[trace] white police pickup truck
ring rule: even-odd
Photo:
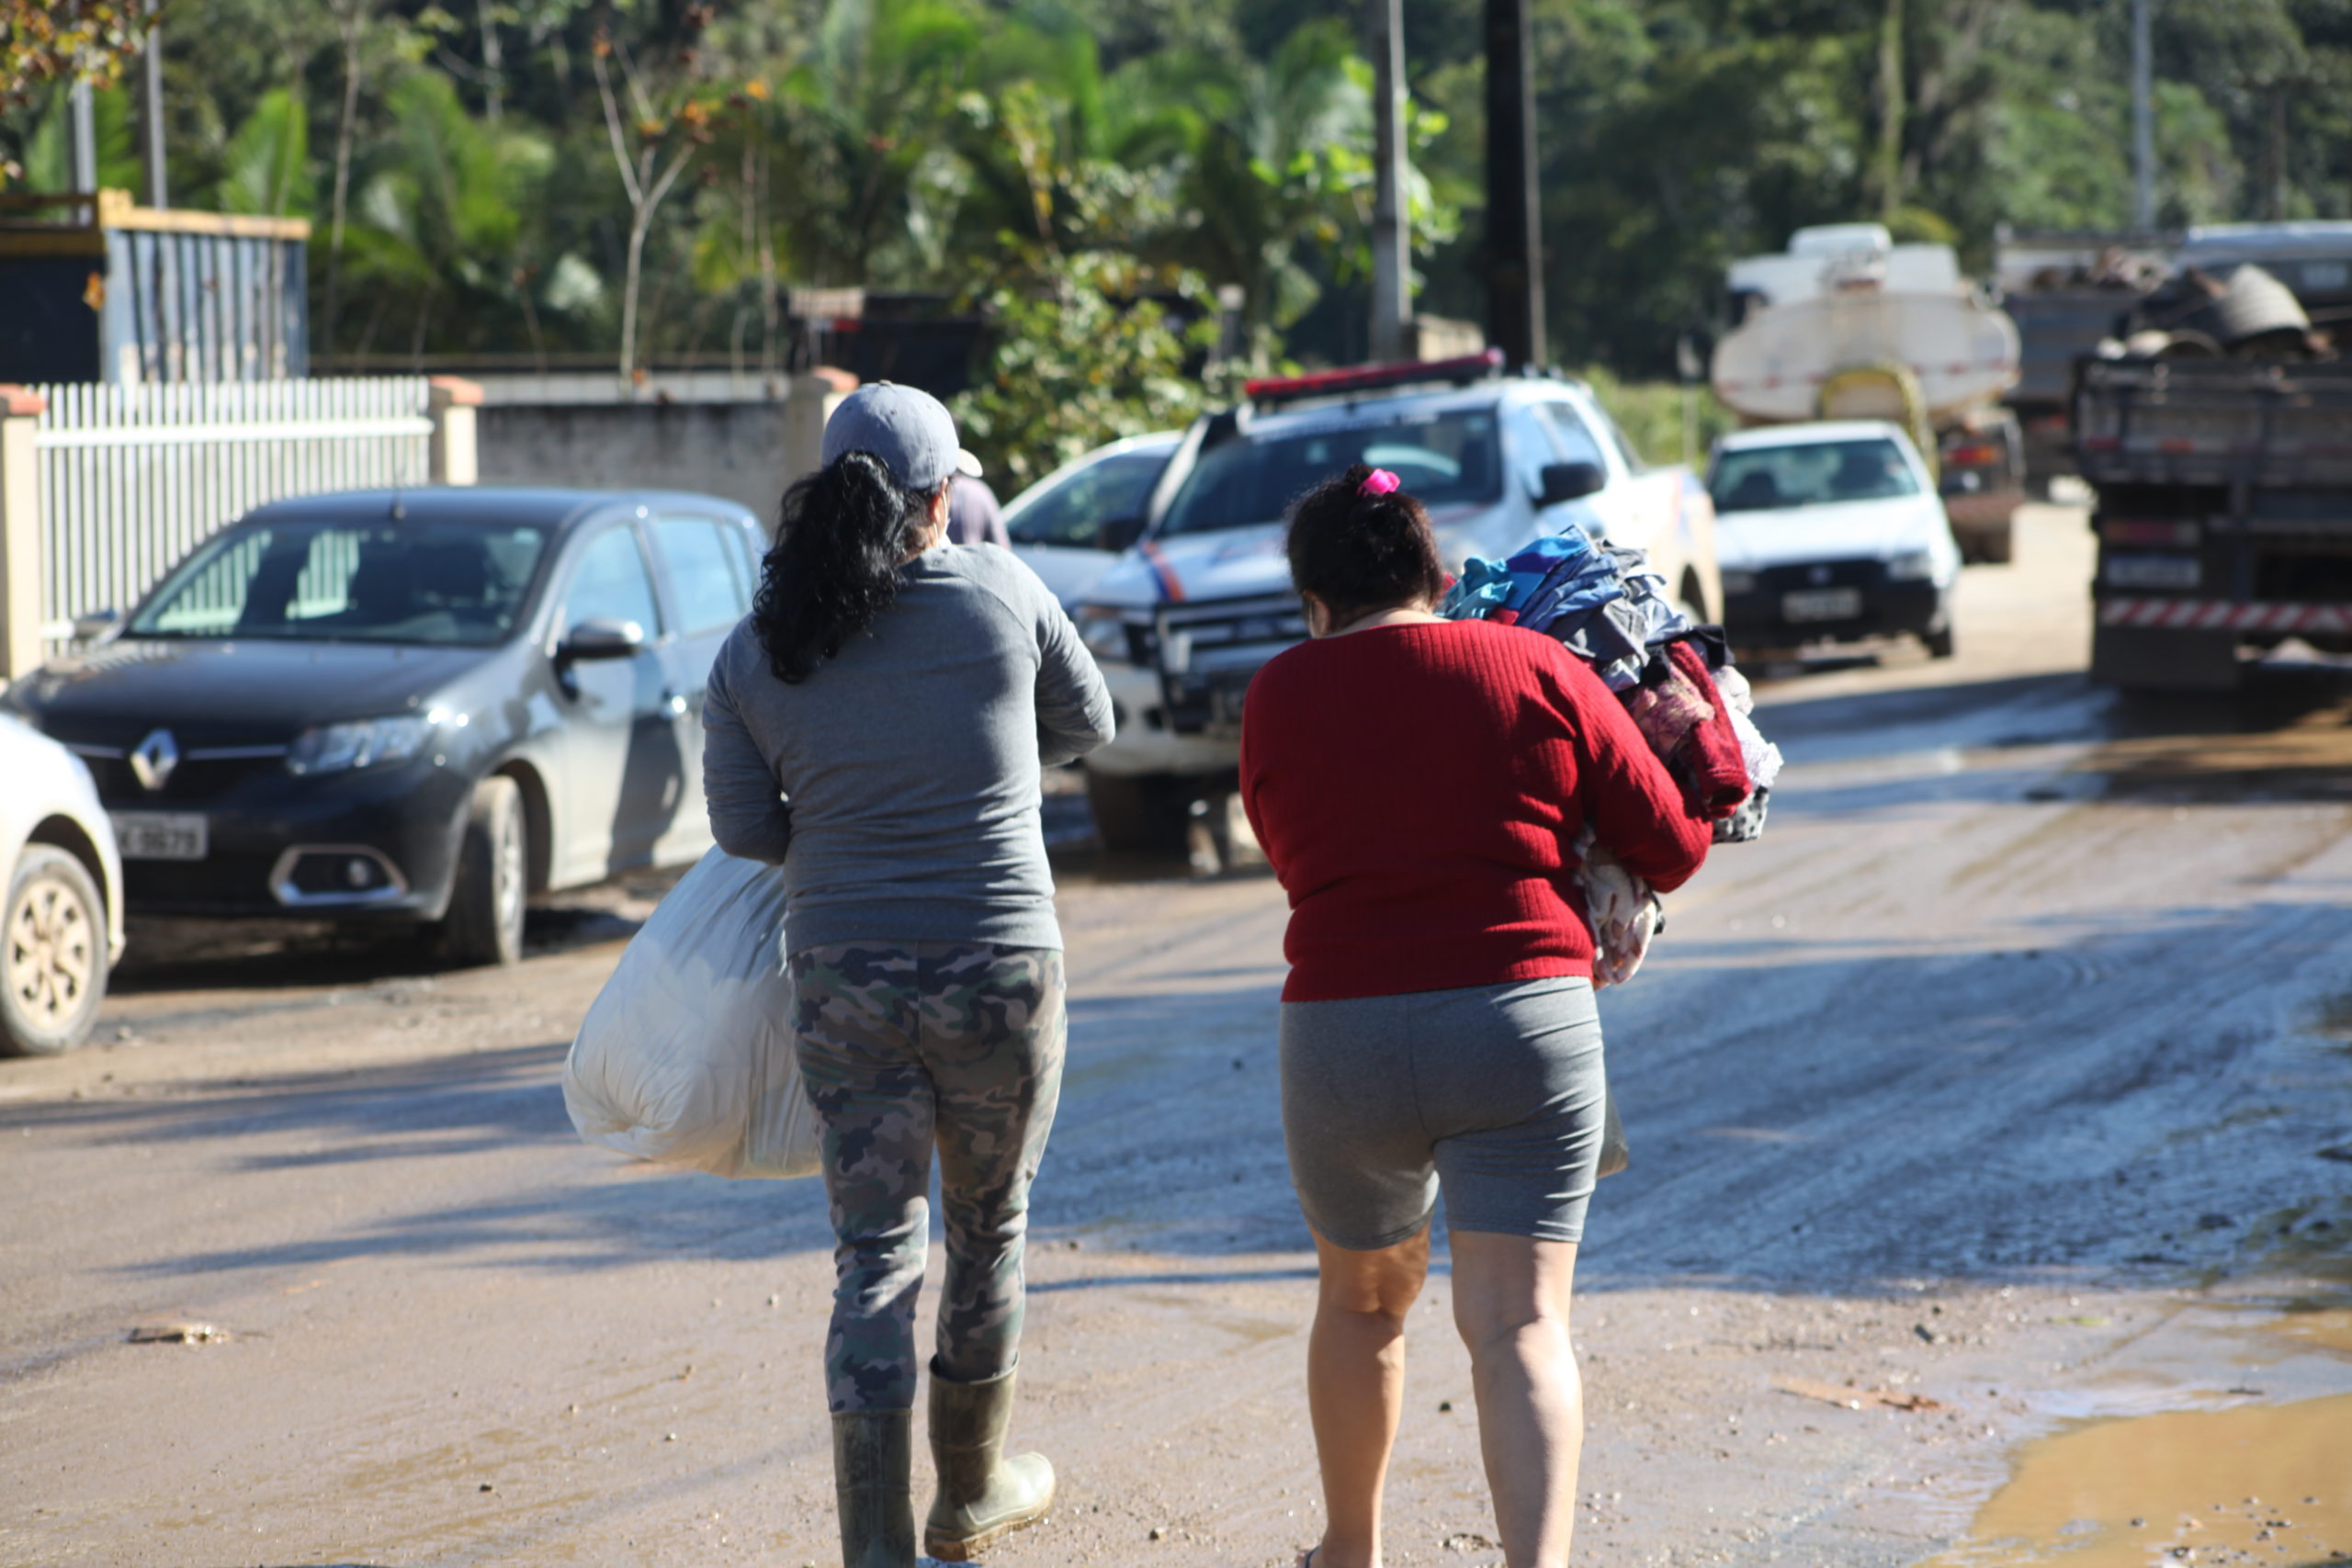
[[[1162,840],[1193,798],[1228,786],[1236,771],[1243,695],[1258,667],[1306,636],[1285,561],[1283,512],[1306,489],[1360,461],[1394,470],[1428,508],[1449,570],[1474,556],[1501,558],[1536,536],[1579,527],[1611,543],[1642,548],[1694,615],[1712,620],[1722,606],[1709,493],[1687,468],[1645,466],[1585,386],[1566,378],[1504,375],[1498,351],[1460,359],[1359,367],[1249,383],[1240,407],[1195,422],[1153,490],[1139,538],[1086,592],[1074,615],[1109,684],[1117,710],[1118,736],[1086,760],[1090,796],[1101,839],[1109,849],[1144,848]]]

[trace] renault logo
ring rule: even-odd
[[[132,773],[141,785],[150,792],[158,792],[164,788],[180,761],[180,754],[175,739],[168,730],[159,729],[148,735],[130,753],[129,760]]]

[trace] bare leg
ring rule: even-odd
[[[1569,1309],[1577,1246],[1492,1233],[1454,1231],[1450,1234],[1456,1325],[1471,1354],[1483,1455],[1509,1568],[1564,1568],[1569,1562],[1577,1470],[1583,1429],[1580,1382],[1569,1338]]]
[[[1351,1251],[1316,1236],[1319,1270],[1318,1302],[1308,1349],[1308,1396],[1326,1500],[1327,1529],[1314,1560],[1315,1568],[1379,1568],[1381,1562],[1381,1510],[1385,1474],[1402,1407],[1406,1321],[1427,1272],[1430,1239],[1426,1229],[1410,1240],[1376,1251]]]

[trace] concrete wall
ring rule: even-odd
[[[791,480],[817,467],[823,423],[858,378],[833,367],[820,367],[774,386],[755,389],[732,377],[734,397],[714,385],[702,388],[707,396],[687,397],[665,385],[632,400],[618,400],[607,378],[599,401],[593,386],[551,384],[545,377],[482,377],[475,425],[480,484],[549,484],[592,488],[663,488],[703,491],[741,502],[772,527],[783,491]]]
[[[772,521],[783,490],[794,474],[786,456],[786,401],[523,403],[487,400],[475,412],[479,481],[483,484],[550,484],[593,488],[663,488],[704,491],[741,502],[764,521]]]

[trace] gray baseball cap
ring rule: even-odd
[[[877,457],[902,488],[918,492],[933,491],[952,474],[975,470],[978,465],[961,449],[952,416],[938,400],[917,389],[884,380],[861,387],[844,397],[824,425],[820,446],[821,462],[830,465],[844,453],[864,450]]]

